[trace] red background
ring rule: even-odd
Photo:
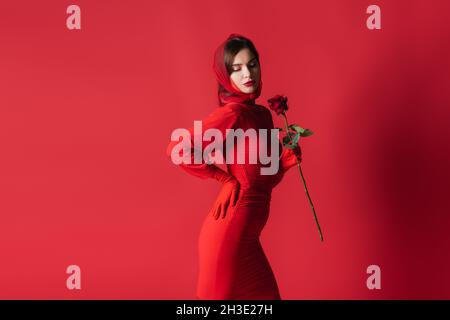
[[[251,37],[260,53],[264,85],[260,105],[277,93],[289,96],[289,121],[314,130],[315,135],[302,141],[304,174],[326,239],[321,244],[297,170],[292,169],[273,193],[271,215],[262,236],[262,243],[278,281],[283,299],[377,299],[450,298],[449,217],[449,139],[450,5],[449,1],[205,1],[79,1],[1,1],[0,13],[0,299],[30,299],[194,299],[197,271],[197,239],[200,226],[221,186],[216,181],[194,178],[172,164],[164,152],[173,129],[190,126],[216,108],[216,86],[211,66],[214,49],[233,31]],[[382,31],[366,29],[366,8],[373,3],[382,7]],[[65,268],[73,263],[81,267],[82,290],[67,290]],[[81,30],[66,29],[66,7],[72,3],[81,6]],[[381,290],[366,289],[366,268],[373,263],[381,267]],[[282,121],[274,115],[276,126]]]

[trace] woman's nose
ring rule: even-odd
[[[244,67],[243,70],[243,75],[244,77],[248,77],[250,76],[250,72],[248,68],[246,67]]]

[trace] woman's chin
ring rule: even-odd
[[[246,87],[241,89],[242,92],[248,94],[250,94],[256,92],[257,87],[256,86],[254,87]]]

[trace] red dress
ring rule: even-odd
[[[276,279],[260,242],[260,235],[268,219],[272,189],[280,182],[284,174],[288,169],[296,164],[296,157],[292,150],[283,148],[279,142],[280,153],[280,167],[276,175],[261,175],[260,170],[261,166],[270,166],[260,164],[259,159],[257,164],[249,164],[248,158],[249,146],[246,140],[246,164],[227,164],[228,173],[214,165],[204,163],[200,164],[179,164],[182,168],[191,174],[201,178],[213,178],[221,182],[231,174],[240,182],[240,194],[235,207],[229,207],[225,219],[220,218],[216,220],[210,212],[205,216],[198,241],[199,267],[197,290],[197,299],[281,299]],[[257,129],[263,128],[268,129],[273,129],[272,114],[266,107],[254,104],[240,103],[230,103],[218,108],[202,121],[202,132],[210,128],[220,129],[224,138],[228,128]],[[179,142],[171,142],[167,150],[169,157],[173,146]],[[193,142],[193,128],[189,128]],[[206,146],[209,142],[203,142],[202,149]],[[270,142],[267,147],[270,151]]]

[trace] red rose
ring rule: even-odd
[[[288,99],[286,96],[276,95],[275,96],[268,100],[269,106],[269,108],[275,112],[278,115],[284,112],[284,111],[288,110],[288,106],[287,103]]]
[[[311,130],[303,128],[296,124],[289,125],[286,113],[288,109],[287,101],[288,99],[286,96],[276,95],[268,100],[269,108],[278,115],[282,114],[285,126],[285,135],[283,138],[283,145],[286,149],[283,150],[283,156],[281,158],[282,166],[285,171],[296,164],[298,168],[309,203],[312,210],[321,241],[323,241],[323,236],[311,198],[310,198],[300,164],[302,160],[302,151],[299,145],[300,137],[307,137],[313,134]],[[279,128],[277,129],[284,130]]]

